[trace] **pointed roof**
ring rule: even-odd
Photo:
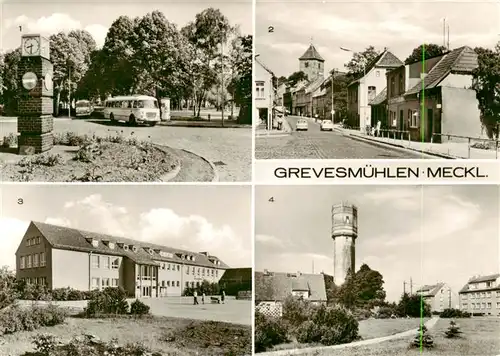
[[[432,285],[425,285],[418,289],[417,292],[418,293],[423,295],[421,296],[434,296],[438,293],[441,288],[445,286],[445,283],[441,283],[443,282]]]
[[[451,73],[468,74],[472,74],[472,71],[478,66],[477,55],[471,47],[463,46],[447,53],[443,57],[428,73],[423,80],[424,84],[424,89],[428,89],[436,87]],[[405,96],[415,94],[422,90],[422,80],[419,83],[405,93]]]
[[[299,57],[299,60],[316,60],[322,62],[324,62],[325,61],[321,55],[319,53],[313,44],[309,44],[311,45],[309,47],[301,57]]]
[[[366,66],[365,71],[365,75],[369,73],[373,68],[383,68],[390,69],[397,68],[405,64],[391,52],[386,49],[376,57],[370,62]],[[362,75],[348,85],[351,85],[357,82],[364,77]]]
[[[386,101],[387,99],[387,87],[382,91],[368,104],[373,106],[375,105],[379,105]]]
[[[326,301],[327,299],[326,293],[325,276],[322,274],[296,274],[277,272],[255,272],[255,301],[283,301],[287,296],[292,295],[292,290],[309,291],[310,296],[308,299],[312,301]]]
[[[273,77],[275,77],[275,75],[261,60],[257,57],[255,57],[255,62],[257,63]]]
[[[475,276],[469,279],[469,281],[462,288],[459,292],[460,293],[468,292],[469,291],[482,291],[486,290],[499,289],[500,285],[496,285],[492,287],[487,287],[479,289],[471,289],[469,288],[470,284],[472,284],[490,281],[496,281],[499,277],[500,279],[500,274],[496,273],[498,274],[494,274],[485,276]]]
[[[198,253],[140,241],[98,233],[44,223],[32,221],[28,229],[34,226],[44,237],[53,248],[72,251],[102,253],[103,254],[127,257],[139,264],[158,265],[155,260],[208,267],[226,269],[230,267],[216,257],[202,253]],[[121,243],[138,247],[136,251],[125,250],[117,245],[112,249],[101,241],[108,241],[116,244]],[[172,257],[165,257],[156,252],[148,253],[145,249],[159,250],[172,253]],[[195,256],[195,261],[183,260],[177,254],[186,254]],[[99,244],[95,246],[89,243],[87,239],[99,240]],[[215,265],[212,261],[220,261],[220,265]]]

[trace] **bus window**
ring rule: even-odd
[[[157,101],[153,100],[142,100],[138,101],[138,107],[140,108],[144,108],[149,109],[158,108],[158,104]]]
[[[139,107],[138,104],[138,102],[137,101],[133,101],[133,108],[136,109]]]

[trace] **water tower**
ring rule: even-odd
[[[355,271],[355,243],[357,236],[357,229],[358,225],[357,216],[357,207],[346,202],[343,202],[339,204],[333,205],[331,210],[332,222],[331,235],[334,242],[334,281],[337,286],[342,285],[345,281],[348,270]]]

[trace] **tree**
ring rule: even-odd
[[[278,79],[277,77],[277,82],[278,86],[282,85],[283,84],[287,84],[287,80],[288,81],[286,77],[282,76],[281,75]]]
[[[404,63],[407,64],[413,63],[425,60],[429,58],[444,54],[447,50],[446,47],[435,44],[423,44],[413,49],[412,53],[405,59]]]
[[[287,84],[292,87],[296,85],[297,83],[301,81],[308,80],[308,78],[306,74],[302,71],[298,71],[293,73],[288,77],[287,82]]]
[[[250,35],[238,37],[233,43],[232,60],[236,74],[233,78],[228,86],[228,91],[234,93],[233,99],[240,108],[238,122],[241,123],[250,124],[252,120],[251,106],[252,100],[252,49],[253,37]]]
[[[430,306],[422,300],[421,296],[417,295],[418,294],[410,295],[407,293],[403,293],[397,307],[398,315],[402,317],[408,316],[411,317],[418,318],[422,315],[423,317],[427,317],[431,315]]]
[[[217,9],[209,8],[196,15],[195,20],[186,25],[181,31],[189,43],[193,46],[190,50],[190,83],[193,100],[195,104],[193,110],[197,105],[198,113],[194,116],[199,116],[202,104],[206,97],[207,91],[217,84],[221,74],[216,71],[217,60],[220,64],[221,58],[220,47],[227,43],[229,35],[236,29],[230,25],[228,19]]]
[[[341,118],[347,116],[347,87],[351,79],[349,76],[343,74],[341,75],[332,71],[330,75],[334,74],[333,76],[333,107],[335,111],[335,118]],[[331,111],[332,107],[332,81],[330,79],[324,83],[323,88],[326,88],[325,99],[326,97],[325,113],[325,117]]]
[[[348,269],[345,281],[340,287],[337,294],[337,301],[345,307],[349,309],[355,308],[357,304],[357,293],[355,279],[356,277],[354,272]]]
[[[0,267],[0,310],[13,303],[19,295],[17,289],[16,278],[15,273],[6,266]]]
[[[356,292],[357,300],[360,305],[372,307],[376,305],[381,305],[385,299],[386,293],[383,287],[384,282],[383,277],[378,271],[372,270],[367,264],[363,264],[355,275]]]
[[[363,74],[364,69],[365,69],[380,55],[380,51],[376,50],[374,46],[368,46],[364,51],[360,52],[354,52],[352,58],[345,66],[348,70],[350,75],[357,77]]]
[[[4,110],[7,115],[14,114],[17,112],[17,103],[19,98],[18,87],[19,78],[18,77],[18,67],[21,57],[21,48],[6,53],[3,57],[3,63],[0,69],[1,80],[0,84],[2,85],[2,102],[5,106]]]
[[[473,73],[473,88],[476,92],[476,97],[479,103],[480,116],[481,122],[488,136],[493,139],[498,139],[499,135],[500,113],[500,41],[494,50],[487,49],[478,47],[474,49],[478,56],[478,66]]]

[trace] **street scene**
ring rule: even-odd
[[[118,7],[105,4],[86,4],[67,1],[62,11],[59,4],[6,3],[2,10],[2,47],[0,53],[0,161],[4,181],[93,182],[242,182],[251,180],[252,148],[251,102],[252,52],[252,2],[223,3],[215,9],[207,0],[195,3],[127,4]]]
[[[57,356],[80,355],[160,356],[229,355],[251,355],[252,285],[251,186],[135,186],[131,195],[129,186],[54,185],[0,185],[1,202],[0,231],[0,336],[0,355],[23,356],[46,354]],[[231,211],[220,215],[220,206],[232,206]]]
[[[280,356],[291,355],[350,356],[371,355],[375,356],[424,354],[437,356],[496,355],[500,347],[500,334],[499,205],[500,188],[496,185],[384,186],[321,186],[257,186],[255,194],[255,246],[254,250],[255,330],[255,352],[260,355]]]
[[[304,159],[308,158],[339,159],[420,159],[424,158],[469,159],[498,159],[500,150],[498,136],[500,125],[498,78],[500,74],[500,36],[497,25],[500,20],[497,4],[485,2],[480,4],[439,2],[355,3],[324,2],[313,7],[304,7],[302,3],[290,1],[273,2],[257,1],[256,12],[254,72],[255,88],[253,113],[256,139],[255,159]],[[468,14],[472,12],[482,14],[472,20]]]

